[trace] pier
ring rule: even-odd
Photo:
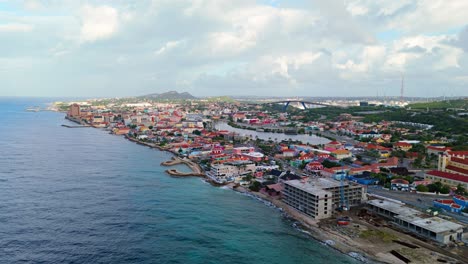
[[[68,128],[81,128],[92,127],[89,125],[69,125],[63,124],[60,126]]]
[[[162,166],[173,166],[179,164],[184,164],[188,166],[192,171],[187,173],[178,171],[179,170],[171,169],[165,171],[165,172],[173,176],[196,176],[205,177],[206,175],[198,164],[191,161],[192,160],[183,159],[176,157],[172,157],[172,159],[161,163]]]

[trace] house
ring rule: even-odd
[[[328,149],[333,150],[341,149],[342,148],[342,144],[340,142],[336,141],[332,141],[324,145],[324,149]]]
[[[410,188],[409,183],[407,180],[401,179],[394,179],[392,180],[391,181],[391,190],[405,191],[409,191]]]
[[[283,150],[283,157],[286,158],[291,158],[295,156],[296,155],[296,151],[291,149],[285,149],[287,150]]]
[[[345,149],[338,149],[331,152],[333,156],[334,156],[339,160],[352,157],[352,156],[351,152]]]
[[[312,172],[317,172],[323,170],[324,167],[323,166],[320,162],[310,162],[306,165],[305,170]]]
[[[398,142],[394,144],[393,149],[396,150],[401,150],[406,152],[407,151],[411,149],[412,147],[412,145],[406,142]]]

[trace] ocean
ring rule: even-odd
[[[25,112],[25,107],[42,105],[57,99],[11,98],[0,98],[0,263],[240,263],[357,263],[357,261],[318,242],[294,227],[294,223],[283,216],[277,209],[269,207],[260,201],[227,189],[214,187],[197,178],[173,178],[164,173],[165,168],[160,166],[161,162],[169,159],[171,154],[137,145],[103,130],[91,128],[67,128],[60,126],[67,123],[63,113],[47,112]],[[178,165],[177,169],[188,171],[186,167]]]

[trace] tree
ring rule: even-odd
[[[449,194],[450,192],[450,187],[447,185],[443,185],[440,190],[440,193],[443,194]]]
[[[302,162],[299,167],[301,170],[304,170],[307,164],[305,160],[302,160]]]
[[[251,191],[258,192],[260,189],[261,185],[258,181],[254,181],[249,187],[249,188]]]
[[[460,184],[457,185],[457,190],[455,192],[456,194],[461,195],[465,195],[467,193],[465,188]]]
[[[442,187],[442,183],[440,182],[436,182],[428,185],[427,186],[429,190],[429,192],[433,192],[438,193],[440,192]]]
[[[427,186],[421,184],[421,185],[416,186],[416,190],[419,192],[428,192],[429,190]]]

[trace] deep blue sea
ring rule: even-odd
[[[170,154],[138,145],[102,130],[91,128],[68,129],[60,126],[67,123],[62,113],[46,112],[24,112],[25,107],[44,104],[56,99],[0,98],[0,263],[257,263],[356,263],[357,261],[317,242],[292,226],[292,222],[284,218],[279,211],[252,198],[226,189],[213,187],[198,178],[173,178],[165,174],[161,162],[170,158]]]

